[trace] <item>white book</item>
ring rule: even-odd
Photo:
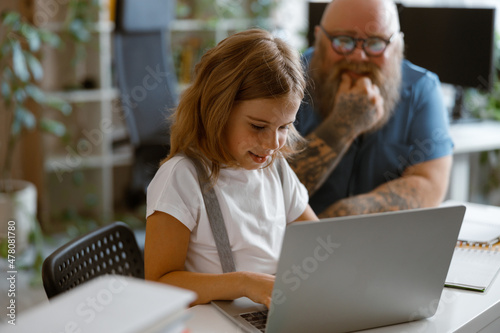
[[[15,332],[81,332],[98,333],[102,332],[127,333],[182,332],[185,322],[189,316],[185,310],[196,297],[194,292],[160,283],[147,281],[140,279],[115,275],[106,275],[84,283],[69,291],[52,298],[50,302],[29,310],[16,318]]]

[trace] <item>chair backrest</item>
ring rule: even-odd
[[[142,252],[138,245],[132,230],[124,222],[115,222],[109,225],[99,228],[69,242],[55,251],[44,260],[42,268],[42,276],[44,288],[48,298],[55,296],[99,276],[107,274],[114,274],[144,278],[144,264]]]
[[[116,23],[114,33],[114,64],[116,79],[120,94],[120,103],[127,126],[130,142],[134,147],[134,157],[130,182],[125,198],[128,206],[135,207],[144,202],[146,189],[158,169],[160,161],[168,155],[170,148],[170,126],[167,120],[178,103],[178,87],[171,48],[170,33],[170,24],[175,16],[176,0],[116,0]]]
[[[116,8],[116,28],[114,32],[114,52],[116,75],[121,98],[121,102],[131,141],[134,146],[153,145],[169,145],[169,129],[167,118],[178,104],[177,82],[170,43],[169,26],[174,17],[175,9],[175,0],[118,0]]]

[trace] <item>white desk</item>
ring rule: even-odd
[[[403,324],[389,326],[363,331],[373,333],[446,333],[450,332],[467,333],[475,332],[488,333],[500,333],[500,280],[498,276],[485,294],[480,293],[444,288],[440,304],[429,304],[429,308],[420,309],[425,312],[437,305],[437,310],[434,316],[426,319]],[[192,316],[187,323],[190,333],[230,333],[243,332],[238,327],[221,314],[212,305],[199,305],[187,310]]]
[[[451,124],[450,129],[451,135],[455,145],[453,167],[451,172],[450,183],[448,198],[452,200],[463,201],[469,201],[470,164],[470,160],[471,154],[491,150],[500,149],[500,122],[490,121],[482,121],[478,122]]]
[[[445,288],[434,316],[423,320],[402,324],[389,326],[363,331],[373,333],[446,333],[450,332],[469,333],[473,332],[490,333],[500,333],[500,281],[498,277],[488,291],[484,294]],[[187,323],[190,333],[228,333],[243,332],[238,327],[221,314],[212,305],[199,305],[187,310],[192,316]],[[429,304],[429,308],[435,307],[437,304]],[[423,312],[429,309],[422,309]]]

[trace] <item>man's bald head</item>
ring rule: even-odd
[[[321,25],[329,31],[333,28],[347,28],[355,30],[363,34],[370,35],[384,33],[391,34],[400,30],[399,18],[396,5],[392,0],[333,0],[326,8],[321,20]]]

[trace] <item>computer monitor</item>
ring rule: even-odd
[[[461,103],[462,97],[462,88],[474,88],[484,91],[491,91],[494,80],[494,50],[495,8],[445,7],[410,7],[397,3],[398,7],[401,29],[404,34],[405,44],[405,56],[408,60],[437,74],[442,82],[453,85],[457,88],[456,106],[452,113],[452,118],[457,119],[461,117],[462,109]],[[314,39],[314,27],[320,22],[321,16],[328,2],[309,2],[309,26],[308,37],[309,45],[313,45]]]
[[[493,85],[494,61],[494,50],[495,8],[441,7],[410,7],[398,5],[401,29],[404,34],[405,44],[405,57],[413,63],[438,74],[441,82],[463,87],[490,91]]]
[[[313,46],[315,38],[314,33],[315,28],[320,22],[324,11],[329,2],[316,2],[312,1],[308,3],[308,30],[307,34],[308,46]]]

